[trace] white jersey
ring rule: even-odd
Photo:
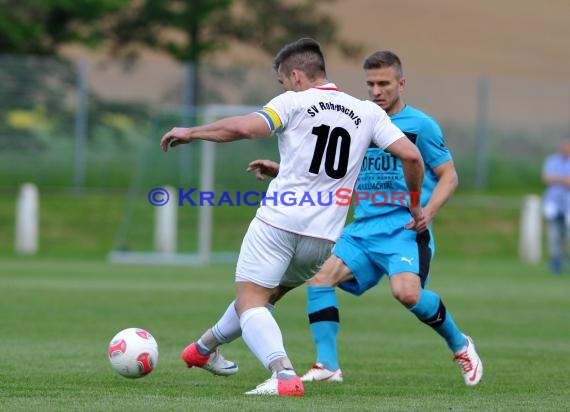
[[[372,141],[382,150],[404,135],[391,121],[384,111],[373,102],[360,100],[340,91],[333,83],[299,92],[286,92],[274,98],[258,113],[266,119],[270,128],[278,137],[279,150],[281,158],[278,176],[272,180],[256,215],[260,219],[270,225],[293,233],[336,241],[344,226],[348,210],[346,197],[352,192],[365,153]],[[338,198],[339,193],[343,195],[345,200]]]

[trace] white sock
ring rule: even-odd
[[[266,307],[256,307],[245,311],[240,318],[243,339],[253,353],[267,370],[272,362],[276,360],[287,356],[285,351],[281,332],[277,323],[269,311]]]
[[[240,320],[235,309],[235,300],[230,303],[230,304],[224,314],[211,329],[213,335],[220,344],[228,343],[240,337],[242,333],[240,324]],[[265,306],[271,313],[275,306],[269,303]]]
[[[235,309],[235,300],[230,303],[230,304],[224,314],[212,328],[212,333],[216,339],[221,344],[230,342],[241,336],[241,331],[240,320]]]

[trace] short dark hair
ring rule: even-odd
[[[277,71],[281,70],[288,77],[295,68],[305,73],[309,80],[313,80],[320,77],[326,77],[326,73],[324,56],[321,50],[319,43],[313,39],[309,38],[302,38],[285,46],[279,51],[274,59],[273,68]]]
[[[394,53],[385,49],[384,51],[377,51],[373,53],[366,58],[363,63],[363,70],[378,69],[388,67],[392,67],[396,70],[398,79],[403,77],[403,69],[401,61],[399,57]]]

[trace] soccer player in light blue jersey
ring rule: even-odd
[[[372,145],[366,153],[355,188],[355,196],[354,222],[347,226],[334,247],[333,254],[324,264],[321,270],[308,283],[308,314],[310,327],[317,350],[317,362],[300,378],[304,381],[342,381],[343,377],[338,360],[336,340],[339,327],[339,313],[335,285],[357,296],[376,285],[384,275],[388,276],[393,296],[422,322],[431,327],[445,340],[461,370],[465,383],[470,386],[477,384],[481,379],[483,367],[472,340],[460,331],[438,294],[426,288],[430,264],[434,251],[434,243],[431,228],[417,232],[404,227],[411,220],[408,208],[402,198],[407,186],[398,159]],[[378,51],[367,57],[363,64],[369,98],[387,112],[391,119],[418,148],[425,162],[425,173],[421,196],[424,216],[429,223],[455,190],[458,180],[450,152],[446,146],[440,128],[434,119],[414,107],[405,104],[401,94],[406,84],[400,59],[391,51]],[[257,170],[257,176],[278,174],[278,165],[259,160],[250,163],[250,170]]]
[[[339,326],[338,306],[333,286],[337,286],[355,295],[360,295],[377,284],[384,275],[388,275],[393,296],[421,321],[435,330],[445,341],[453,353],[467,385],[476,385],[482,377],[483,366],[470,337],[461,332],[438,294],[426,288],[430,263],[435,248],[431,228],[420,233],[404,228],[410,218],[408,208],[389,194],[396,192],[405,192],[406,185],[399,162],[389,154],[378,148],[369,147],[354,191],[369,193],[368,201],[362,194],[360,204],[355,206],[354,222],[345,228],[333,251],[333,255],[308,284],[308,312],[312,334],[317,348],[317,363],[301,378],[305,380],[342,380],[336,349],[336,337]],[[366,83],[370,99],[385,110],[393,122],[416,144],[425,162],[425,174],[421,197],[424,214],[429,223],[454,191],[458,181],[451,154],[445,144],[440,127],[430,116],[404,103],[401,93],[405,87],[401,60],[391,51],[378,51],[366,58],[363,65],[366,75]],[[331,272],[336,280],[335,284],[330,284]]]

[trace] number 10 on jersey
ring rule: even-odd
[[[330,178],[339,179],[345,176],[348,168],[349,154],[351,139],[349,132],[345,129],[341,127],[336,127],[331,130],[330,126],[323,124],[312,129],[312,134],[317,136],[317,139],[313,156],[309,170],[309,173],[318,174],[324,157],[324,166],[325,172]],[[338,161],[335,166],[335,161],[337,157],[338,150]]]

